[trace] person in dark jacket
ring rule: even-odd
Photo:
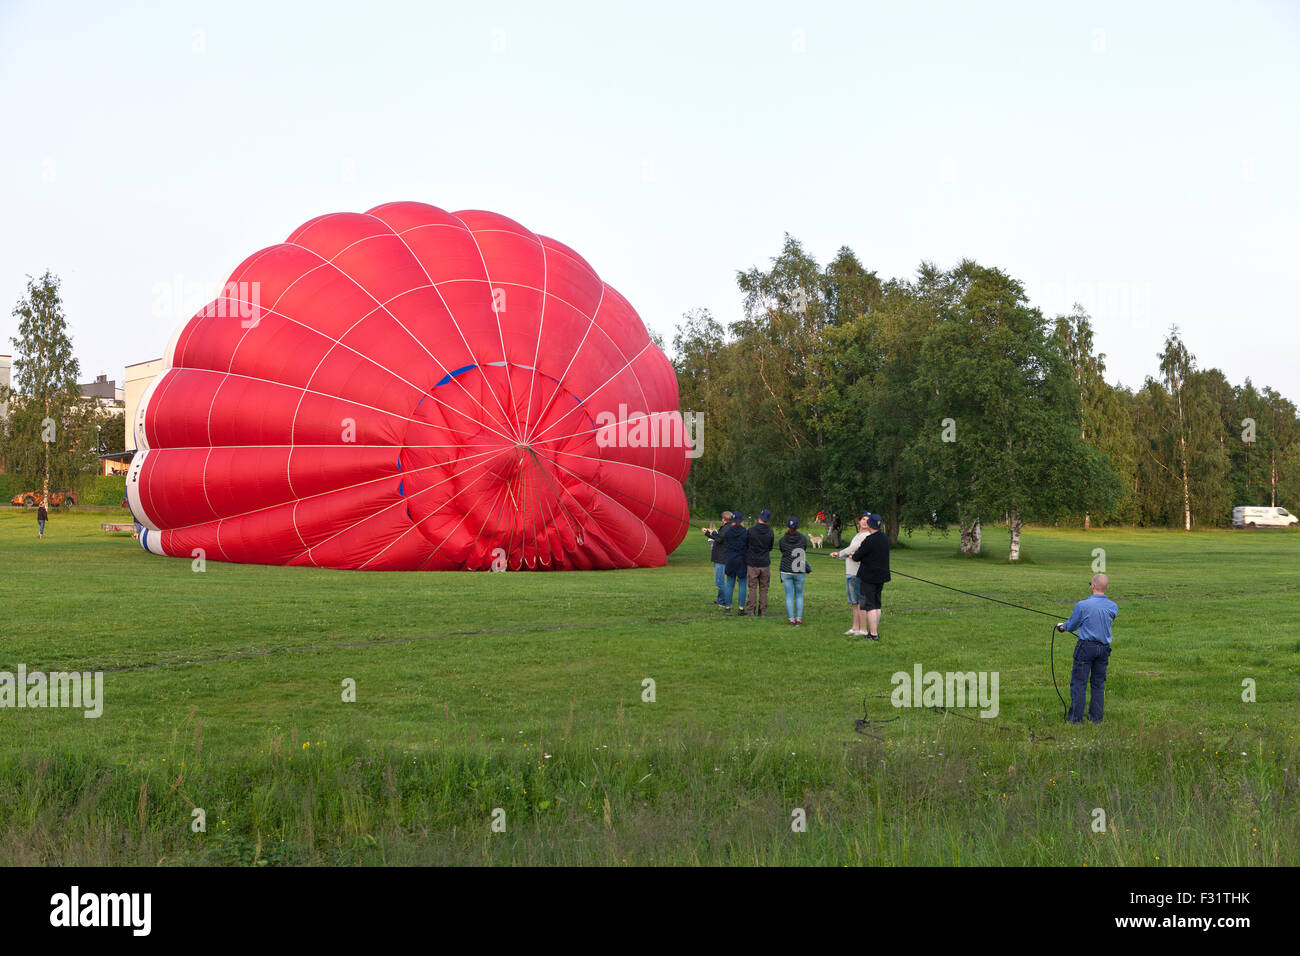
[[[771,516],[770,511],[765,509],[758,515],[758,522],[748,532],[746,556],[748,597],[745,608],[747,612],[761,616],[766,615],[770,578],[770,554],[776,540],[768,522]]]
[[[723,534],[732,516],[732,511],[723,511],[722,516],[723,527],[721,531],[710,528],[702,529],[705,535],[711,542],[711,560],[714,566],[716,591],[713,603],[719,606],[727,606],[724,600],[725,566],[726,560],[726,544]]]
[[[726,545],[726,587],[724,607],[724,613],[730,613],[737,580],[739,584],[738,616],[746,615],[747,579],[745,558],[748,542],[748,531],[743,525],[743,514],[733,510],[731,522],[723,531]]]
[[[831,519],[828,531],[828,536],[831,540],[832,546],[838,548],[843,546],[841,538],[842,522],[838,513],[833,513]]]
[[[38,533],[38,539],[43,538],[44,529],[48,518],[48,511],[43,498],[37,509]]]
[[[858,571],[861,593],[860,608],[866,612],[868,628],[867,639],[879,641],[879,626],[882,610],[882,594],[883,584],[891,580],[889,565],[889,538],[881,533],[882,519],[878,514],[868,514],[866,519],[867,537],[853,554],[853,560],[859,562]]]
[[[785,592],[788,623],[797,626],[802,625],[802,614],[804,599],[804,587],[808,570],[807,555],[810,544],[807,536],[798,530],[798,519],[792,515],[787,521],[787,530],[780,540],[779,544],[781,552],[780,575]]]

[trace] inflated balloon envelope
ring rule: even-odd
[[[571,249],[498,214],[402,202],[312,219],[281,243],[253,254],[234,271],[221,296],[183,325],[167,348],[163,371],[143,396],[134,422],[137,452],[126,480],[144,548],[156,554],[248,563],[376,570],[598,569],[660,566],[685,536],[689,514],[683,490],[694,442],[683,425],[674,370],[630,304]]]

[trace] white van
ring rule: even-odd
[[[1259,507],[1234,507],[1232,523],[1237,528],[1272,527],[1287,527],[1300,523],[1300,518],[1287,512],[1284,508],[1276,507]]]

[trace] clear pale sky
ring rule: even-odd
[[[823,264],[845,243],[883,277],[910,276],[923,258],[947,266],[967,256],[1022,279],[1033,303],[1052,316],[1079,300],[1091,311],[1110,380],[1134,386],[1154,372],[1164,331],[1175,322],[1198,361],[1300,400],[1300,314],[1294,289],[1300,256],[1300,3],[571,4],[567,3],[29,3],[0,0],[0,353],[9,353],[26,274],[59,273],[84,380],[104,371],[121,384],[125,364],[160,356],[173,329],[213,296],[235,265],[316,215],[403,200],[500,212],[574,247],[668,339],[684,310],[706,306],[724,323],[740,317],[735,271],[769,263],[789,231]]]

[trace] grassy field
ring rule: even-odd
[[[724,617],[712,605],[712,566],[697,530],[662,569],[557,575],[360,573],[245,566],[158,558],[98,529],[111,513],[55,514],[43,542],[30,512],[0,510],[0,670],[104,670],[104,715],[87,720],[79,710],[0,709],[0,859],[23,864],[269,864],[324,863],[1263,865],[1300,863],[1300,574],[1300,533],[1029,529],[1021,565],[1007,565],[1005,531],[987,529],[985,558],[960,558],[955,537],[914,537],[892,555],[895,569],[1059,614],[1086,594],[1095,548],[1103,548],[1119,610],[1103,725],[1065,726],[1049,672],[1050,620],[897,577],[887,588],[880,644],[849,638],[842,564],[815,553],[802,629],[787,626],[778,584],[767,619]],[[928,670],[999,672],[1000,714],[891,707],[892,673]],[[1056,676],[1066,695],[1072,638],[1056,642]],[[191,831],[193,808],[206,811],[206,833]],[[1256,702],[1242,701],[1244,679],[1256,682]],[[343,701],[346,679],[355,680],[356,702]],[[644,679],[654,680],[655,701],[643,701]],[[873,724],[856,734],[865,705]]]

